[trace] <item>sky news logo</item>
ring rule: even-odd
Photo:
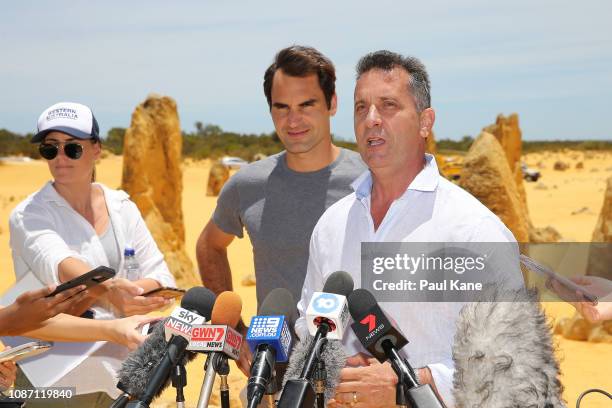
[[[263,316],[261,317],[255,317],[251,323],[251,327],[249,329],[249,338],[277,337],[282,327],[282,317]]]

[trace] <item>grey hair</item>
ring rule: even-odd
[[[417,111],[419,113],[431,106],[430,83],[428,74],[424,65],[419,59],[409,56],[405,57],[397,53],[386,50],[381,50],[367,54],[362,57],[356,65],[357,80],[364,74],[369,71],[375,69],[379,69],[385,71],[390,71],[399,66],[409,74],[409,80],[408,87],[414,99]]]

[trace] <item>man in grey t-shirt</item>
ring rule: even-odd
[[[264,89],[276,131],[286,151],[246,166],[230,179],[221,192],[214,215],[203,230],[197,243],[196,252],[200,272],[204,285],[216,293],[232,289],[232,279],[226,249],[235,236],[242,237],[244,227],[248,232],[253,246],[258,304],[273,288],[284,287],[291,291],[296,301],[300,298],[306,270],[310,237],[314,226],[322,214],[330,205],[351,192],[350,183],[366,169],[358,153],[333,146],[330,129],[330,119],[336,113],[335,72],[332,62],[312,47],[293,46],[280,51],[264,76]],[[251,356],[246,345],[242,350],[238,366],[248,376]],[[246,335],[246,327],[241,324],[240,330]]]

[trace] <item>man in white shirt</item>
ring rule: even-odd
[[[312,234],[307,275],[298,307],[301,317],[296,324],[296,331],[303,339],[307,334],[304,314],[313,292],[320,291],[327,277],[337,270],[347,271],[353,276],[356,288],[361,287],[361,242],[516,242],[511,233],[495,215],[468,193],[440,176],[433,156],[425,154],[426,140],[434,124],[435,114],[430,105],[429,80],[424,65],[417,59],[379,50],[362,58],[357,66],[357,79],[354,97],[354,124],[357,143],[361,156],[370,169],[351,184],[355,191],[331,206],[321,217]],[[453,406],[452,389],[453,364],[451,351],[456,321],[462,303],[379,302],[387,315],[393,319],[410,342],[402,351],[417,370],[420,383],[429,383],[449,406]],[[389,363],[381,364],[363,354],[364,350],[350,329],[345,335],[343,343],[350,358],[342,372],[335,399],[329,406],[345,404],[355,407],[380,407],[395,406],[395,385],[398,380]]]

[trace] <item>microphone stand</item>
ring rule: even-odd
[[[229,391],[229,387],[227,379],[229,374],[230,368],[228,363],[228,359],[226,355],[221,353],[213,362],[215,370],[220,376],[220,390],[221,408],[230,408]]]
[[[408,402],[405,390],[404,384],[398,381],[396,385],[396,406],[399,408],[408,408]]]
[[[317,408],[325,408],[325,388],[327,376],[325,365],[325,362],[319,358],[317,365],[313,378],[314,386],[314,390],[316,394],[316,404]]]
[[[267,407],[272,408],[276,407],[276,403],[275,396],[278,391],[277,381],[275,369],[273,369],[273,372],[269,382],[267,385],[266,390],[264,395],[264,399],[262,399],[262,403],[265,400],[267,403]]]
[[[310,382],[314,370],[327,342],[326,336],[330,328],[329,324],[322,322],[313,339],[313,351],[308,357],[305,363],[299,378],[287,381],[283,390],[280,400],[278,404],[278,408],[314,407],[315,401],[315,392]]]
[[[180,361],[173,369],[172,374],[172,385],[176,390],[176,398],[177,408],[185,408],[185,399],[183,389],[187,384],[187,379],[185,367]]]
[[[393,369],[398,377],[398,386],[401,385],[404,389],[403,393],[396,388],[396,402],[406,402],[404,397],[406,397],[412,408],[445,408],[444,404],[438,399],[433,390],[429,384],[420,385],[412,368],[408,362],[400,356],[393,344],[389,339],[385,339],[382,343],[383,350],[390,361]]]
[[[209,403],[216,374],[215,369],[213,362],[216,358],[216,352],[212,352],[207,354],[206,360],[204,364],[205,375],[204,380],[202,384],[200,395],[198,402],[197,408],[207,408]]]

